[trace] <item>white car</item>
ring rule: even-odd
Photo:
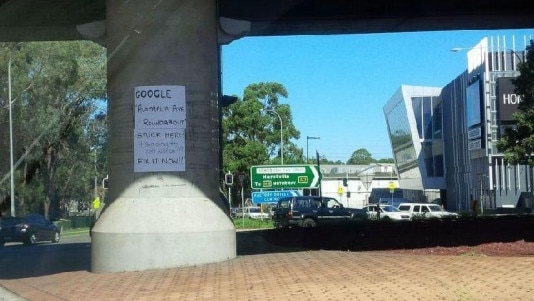
[[[411,216],[409,213],[403,212],[393,206],[389,205],[379,205],[381,206],[373,205],[369,205],[362,208],[367,211],[368,217],[369,219],[374,220],[378,219],[378,208],[380,208],[380,220],[403,221],[407,221],[411,220]]]
[[[243,211],[243,208],[237,208],[234,215],[234,218],[239,218],[246,217],[253,219],[265,219],[269,218],[269,213],[265,212],[262,212],[261,208],[259,207],[245,207]]]
[[[436,204],[426,203],[403,203],[398,206],[399,210],[410,214],[412,218],[458,218],[459,216],[458,214],[453,212],[449,212],[445,210],[440,206]]]

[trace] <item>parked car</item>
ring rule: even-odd
[[[399,210],[410,214],[412,219],[437,218],[458,218],[459,216],[458,214],[453,212],[449,212],[443,209],[440,205],[428,203],[403,203],[398,206]]]
[[[36,214],[30,214],[23,217],[9,217],[1,219],[0,228],[0,246],[2,246],[8,242],[21,242],[27,245],[32,245],[38,242],[47,241],[55,243],[60,242],[60,229],[53,223],[47,220],[44,216]]]
[[[264,219],[269,218],[269,214],[267,212],[263,212],[261,208],[259,207],[248,207],[247,210],[247,214],[249,218],[256,219]]]
[[[335,199],[333,198],[314,196],[295,196],[280,199],[277,204],[273,209],[273,216],[272,218],[274,226],[278,228],[295,226],[304,227],[315,227],[319,225],[334,224],[351,221],[360,221],[367,220],[367,214],[365,210],[353,208],[346,208]]]
[[[362,208],[366,210],[370,220],[371,219],[378,220],[378,215],[377,213],[380,209],[380,220],[391,221],[407,221],[411,220],[411,216],[409,213],[401,211],[397,208],[393,206],[389,205],[380,205],[379,207],[376,205],[369,205]]]
[[[410,203],[411,201],[407,199],[403,198],[391,198],[387,197],[389,198],[380,198],[379,201],[380,205],[389,205],[393,206],[397,208],[401,203]]]
[[[233,217],[236,218],[242,218],[243,216],[247,218],[256,219],[264,219],[269,218],[269,214],[266,212],[262,212],[261,208],[252,206],[251,207],[239,208],[235,208],[235,212],[233,213]]]

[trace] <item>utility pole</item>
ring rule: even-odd
[[[12,109],[12,105],[11,82],[11,57],[8,63],[8,91],[9,111],[9,115],[10,137],[10,183],[11,189],[10,193],[11,201],[11,217],[15,217],[16,212],[15,211],[15,200],[14,177],[14,168],[13,137],[13,132]]]

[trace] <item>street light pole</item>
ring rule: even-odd
[[[307,139],[306,143],[307,141],[306,146],[306,164],[310,163],[309,162],[308,153],[308,146],[309,142],[307,142],[311,139],[320,139],[320,137],[316,137],[308,136],[305,138]]]
[[[97,182],[98,178],[97,161],[97,149],[95,146],[95,151],[94,166],[94,170],[95,174],[94,179],[94,198],[96,199],[98,197]]]
[[[277,115],[279,119],[280,123],[280,149],[281,161],[281,165],[285,164],[283,162],[283,125],[281,116],[275,111],[271,109],[266,110],[269,112],[271,112]]]
[[[514,55],[516,55],[515,56],[519,62],[523,63],[524,62],[524,58],[520,57],[520,56],[517,51],[507,48],[502,48],[502,46],[499,50],[498,48],[497,51],[491,51],[494,52],[500,52],[500,49],[507,51],[508,51]],[[488,51],[488,47],[470,47],[472,48],[466,47],[456,47],[451,49],[452,52],[458,52],[463,50],[467,50],[476,49],[478,48],[485,49],[487,53]],[[512,62],[512,63],[515,71],[515,67],[516,63],[514,62]],[[522,52],[524,51],[519,51]]]
[[[12,105],[11,82],[11,57],[8,63],[8,91],[9,111],[9,115],[10,137],[10,181],[11,189],[10,193],[11,197],[11,216],[14,217],[15,215],[15,202],[14,179],[14,164],[13,141],[13,133],[12,110]]]

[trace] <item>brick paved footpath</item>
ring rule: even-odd
[[[140,300],[337,300],[534,300],[534,257],[436,256],[404,255],[384,252],[317,251],[283,252],[240,256],[228,261],[197,266],[138,272],[98,274],[86,271],[64,272],[40,277],[0,280],[0,285],[21,297],[31,301]],[[0,300],[12,300],[6,294],[3,298],[0,290]]]

